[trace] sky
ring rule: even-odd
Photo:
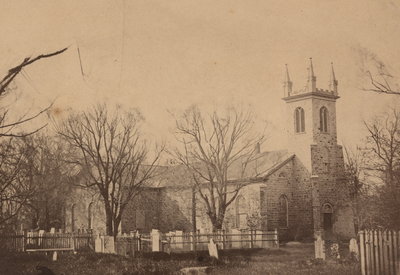
[[[366,134],[363,122],[398,104],[400,97],[370,93],[359,89],[365,84],[360,76],[358,48],[366,48],[380,57],[394,73],[399,72],[400,6],[393,1],[355,0],[256,1],[174,0],[125,0],[107,1],[103,0],[13,1],[1,0],[0,20],[2,28],[2,42],[0,46],[0,74],[5,74],[9,68],[18,64],[26,57],[70,47],[64,54],[30,65],[15,81],[15,91],[2,104],[9,104],[16,113],[33,112],[53,102],[62,117],[70,111],[86,109],[96,103],[106,102],[111,105],[117,104],[129,108],[139,108],[146,119],[145,131],[156,139],[170,140],[175,122],[169,113],[178,114],[191,105],[196,104],[205,109],[222,108],[231,105],[244,105],[252,108],[259,123],[268,122],[267,134],[268,138],[263,150],[286,148],[285,130],[286,124],[285,102],[281,100],[283,93],[284,68],[287,62],[295,89],[301,89],[306,83],[308,58],[312,57],[318,88],[327,88],[330,74],[330,62],[334,63],[341,98],[337,102],[338,141],[351,147],[361,143]]]

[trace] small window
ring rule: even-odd
[[[300,107],[299,107],[295,109],[295,132],[297,133],[301,133],[305,132],[305,118],[304,109]]]
[[[325,133],[328,132],[328,111],[326,107],[321,107],[320,112],[320,131]]]
[[[279,227],[282,228],[287,228],[288,226],[288,219],[289,221],[288,214],[288,201],[286,196],[285,195],[281,195],[279,199]]]

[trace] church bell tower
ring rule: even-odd
[[[287,64],[286,68],[284,86],[284,100],[287,106],[287,119],[288,149],[299,157],[311,174],[319,174],[312,162],[313,157],[310,151],[310,146],[316,146],[322,148],[337,146],[336,115],[336,101],[339,97],[337,87],[338,85],[332,65],[331,70],[331,76],[329,85],[329,89],[323,89],[317,88],[317,79],[315,75],[312,59],[310,58],[308,69],[308,75],[306,84],[301,90],[293,91],[293,84],[290,78]]]
[[[317,88],[317,78],[315,74],[312,60],[310,57],[306,84],[302,89],[295,91],[286,65],[284,88],[284,98],[287,108],[287,120],[288,146],[289,152],[294,153],[299,162],[303,167],[305,182],[298,182],[298,188],[305,188],[311,192],[314,232],[334,233],[347,235],[351,232],[349,215],[343,214],[344,208],[339,206],[344,190],[339,188],[345,180],[343,152],[342,147],[337,144],[336,111],[336,100],[339,99],[338,92],[338,84],[332,64],[330,81],[328,89]]]

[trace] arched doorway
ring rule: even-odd
[[[322,210],[323,226],[324,231],[328,233],[332,233],[333,231],[333,208],[331,204],[327,203],[326,203],[322,206]]]

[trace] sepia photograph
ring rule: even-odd
[[[400,275],[400,2],[396,0],[251,0],[57,0],[1,0],[0,20],[3,32],[0,47],[0,275],[55,275],[210,274],[221,275],[263,274],[280,275],[321,274]]]

